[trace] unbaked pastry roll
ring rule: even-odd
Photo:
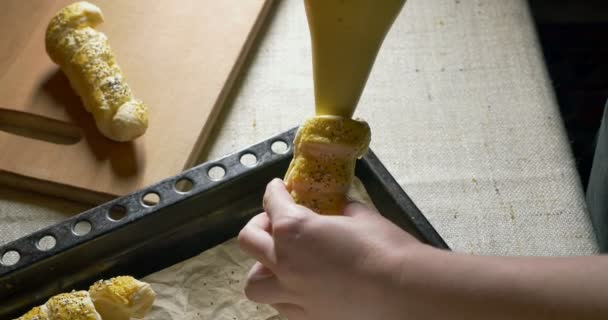
[[[50,21],[46,31],[46,50],[52,61],[59,65],[68,78],[72,87],[81,98],[85,107],[93,116],[100,132],[107,137],[116,141],[127,141],[132,140],[144,134],[148,125],[147,109],[141,100],[136,99],[127,83],[104,34],[94,29],[98,25],[103,22],[103,16],[101,10],[96,6],[87,2],[76,2],[65,7],[56,14]]]
[[[299,129],[294,140],[294,155],[285,177],[286,187],[296,203],[303,205],[320,214],[335,215],[341,213],[347,201],[347,194],[353,181],[356,160],[365,154],[368,149],[371,138],[370,128],[365,121],[336,116],[323,115],[308,119]]]
[[[44,305],[35,307],[15,320],[127,320],[131,318],[143,319],[155,301],[156,294],[148,283],[143,282],[129,276],[120,276],[107,280],[101,280],[92,285],[88,291],[76,291],[56,295],[50,298]]]
[[[142,319],[150,309],[155,300],[156,295],[149,284],[138,280],[129,276],[120,276],[111,279],[98,281],[89,288],[89,292],[96,309],[104,320],[127,320],[131,318]]]
[[[88,292],[86,291],[73,291],[75,292],[59,294],[49,299],[44,305],[35,308],[15,320],[102,320],[101,316],[96,310]]]

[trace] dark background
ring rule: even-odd
[[[605,104],[608,97],[608,0],[529,0],[530,7],[535,20],[538,35],[563,119],[566,127],[583,186],[586,190],[593,159],[596,138]]]

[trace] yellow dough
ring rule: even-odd
[[[127,320],[131,318],[142,319],[153,305],[156,295],[149,284],[127,276],[122,276],[103,281],[99,281],[90,287],[89,292],[97,310],[104,320]]]
[[[317,116],[307,120],[299,129],[294,140],[294,155],[285,177],[286,186],[296,203],[303,205],[320,214],[333,215],[341,213],[347,201],[347,194],[353,180],[356,160],[365,154],[368,148],[371,137],[370,128],[366,122],[337,116]]]
[[[305,0],[306,12],[310,33],[312,50],[316,115],[336,115],[350,118],[354,113],[377,55],[386,35],[405,3],[405,0]]]
[[[306,121],[299,129],[294,142],[294,156],[285,178],[286,185],[295,201],[321,214],[340,214],[345,206],[349,189],[354,186],[353,181],[356,159],[362,156],[367,151],[370,141],[370,129],[365,121],[350,119],[353,115],[379,49],[388,31],[404,4],[406,0],[385,0],[381,1],[369,0],[305,0],[306,11],[311,37],[315,95],[315,117]]]
[[[148,114],[147,109],[143,102],[135,98],[123,75],[122,71],[116,62],[106,36],[93,28],[103,22],[103,16],[101,10],[96,6],[87,2],[76,2],[63,8],[50,20],[46,32],[45,44],[47,53],[54,63],[58,64],[69,80],[72,87],[81,98],[85,107],[93,116],[100,132],[108,138],[117,141],[130,141],[144,134],[148,126]]]
[[[96,310],[88,292],[86,291],[75,291],[70,293],[63,293],[52,297],[42,306],[35,308],[16,320],[103,320]]]
[[[41,307],[34,307],[28,312],[22,316],[16,319],[19,320],[47,320],[49,319],[46,314],[46,311],[43,311]]]
[[[142,319],[148,312],[155,300],[156,295],[149,284],[128,276],[120,276],[107,280],[101,280],[92,285],[88,291],[74,291],[70,293],[64,293],[53,296],[43,305],[35,307],[15,320],[127,320],[131,318]]]

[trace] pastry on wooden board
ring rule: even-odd
[[[323,115],[307,119],[299,129],[294,140],[294,155],[285,177],[286,186],[295,202],[307,207],[320,214],[333,215],[340,214],[347,202],[347,194],[353,183],[356,160],[367,152],[371,138],[370,126],[364,121],[338,116]]]
[[[131,141],[144,134],[148,125],[148,110],[142,101],[135,98],[121,70],[116,61],[105,34],[94,29],[98,25],[104,20],[101,10],[96,6],[87,2],[75,2],[61,9],[50,21],[46,30],[45,43],[47,53],[53,62],[58,64],[69,80],[72,87],[80,97],[85,107],[94,117],[97,127],[102,134],[108,138],[117,141]]]
[[[101,280],[92,285],[88,291],[73,291],[69,293],[63,293],[53,296],[43,305],[35,307],[15,320],[128,320],[132,318],[143,319],[150,309],[155,300],[156,295],[149,284],[128,276],[120,276],[107,280]]]

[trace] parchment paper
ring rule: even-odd
[[[150,320],[206,319],[221,320],[275,320],[284,319],[270,306],[258,304],[250,301],[245,297],[243,290],[247,273],[254,261],[241,251],[236,240],[232,239],[227,242],[206,251],[195,257],[189,259],[146,277],[142,280],[151,284],[157,294],[157,298],[151,311],[145,319]]]
[[[149,282],[157,294],[157,298],[153,307],[146,319],[153,320],[202,319],[225,320],[276,320],[285,319],[269,306],[251,302],[245,296],[243,292],[247,273],[255,261],[247,256],[239,247],[235,238],[226,242],[189,259],[146,277],[141,280]],[[363,185],[359,179],[355,178],[348,194],[348,198],[353,201],[358,201],[374,208],[373,204]]]

